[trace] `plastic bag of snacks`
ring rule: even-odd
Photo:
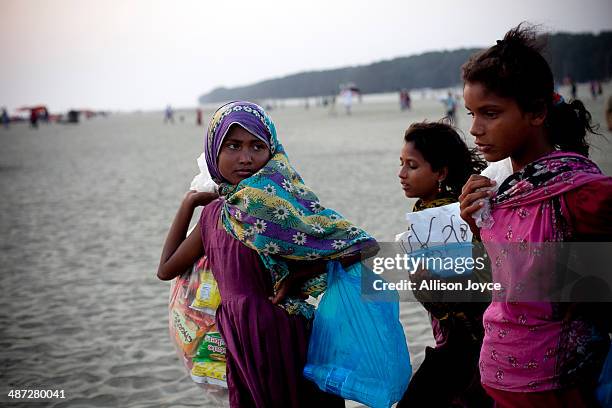
[[[212,396],[222,398],[227,395],[225,344],[215,325],[215,313],[221,301],[217,284],[210,270],[206,256],[203,256],[194,266],[172,282],[169,303],[169,326],[170,334],[180,358],[192,379]]]

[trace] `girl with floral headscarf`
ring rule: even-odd
[[[309,326],[314,308],[304,300],[309,296],[316,297],[326,289],[325,273],[327,261],[338,260],[346,266],[359,261],[365,250],[369,252],[377,247],[376,241],[363,230],[352,224],[335,211],[324,207],[291,165],[283,147],[278,140],[274,123],[262,108],[252,102],[236,101],[222,106],[214,114],[208,129],[205,144],[205,156],[210,175],[219,186],[219,194],[188,192],[168,235],[157,276],[165,280],[175,278],[203,254],[207,255],[221,294],[222,301],[216,316],[216,323],[227,346],[227,377],[231,406],[305,406],[319,403],[325,406],[343,405],[343,401],[320,391],[302,376],[308,346]],[[194,208],[204,204],[199,224],[188,237],[184,239]]]

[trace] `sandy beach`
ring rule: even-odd
[[[20,388],[64,390],[66,398],[37,403],[47,407],[215,407],[221,402],[209,400],[187,376],[169,338],[167,310],[169,283],[159,281],[155,275],[163,241],[181,199],[197,170],[196,159],[202,150],[205,127],[196,127],[194,111],[177,112],[177,123],[164,125],[162,112],[119,114],[82,121],[79,125],[42,124],[37,131],[22,123],[0,130],[0,231],[0,285],[2,293],[0,300],[0,384],[2,405],[37,406],[7,399],[8,390]],[[413,203],[404,197],[398,183],[397,174],[404,130],[414,121],[440,119],[444,108],[438,100],[415,100],[411,111],[400,112],[397,94],[356,102],[351,116],[347,116],[339,104],[334,115],[325,107],[288,107],[271,110],[281,140],[295,167],[326,207],[332,207],[382,241],[389,241],[404,228],[404,216]],[[601,122],[600,136],[592,137],[592,157],[606,174],[612,174],[612,133],[605,128],[604,102],[612,92],[612,84],[607,83],[602,97],[593,102],[584,84],[578,91],[597,124]],[[427,315],[418,303],[401,303],[401,315],[415,370],[424,357],[424,347],[433,343]],[[458,111],[459,125],[471,145],[473,140],[468,131],[470,119],[462,108]],[[206,110],[204,115],[206,122],[213,111]]]

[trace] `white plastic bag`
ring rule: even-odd
[[[212,179],[208,171],[205,157],[205,153],[202,153],[197,160],[197,163],[200,170],[200,173],[194,177],[192,181],[190,186],[190,190],[194,190],[200,192],[218,192],[218,186]]]
[[[454,203],[443,206],[436,207],[406,214],[406,218],[409,223],[408,230],[396,235],[395,239],[409,256],[416,258],[456,259],[460,258],[469,259],[472,255],[472,239],[473,235],[468,225],[460,216],[460,210],[459,203]],[[440,277],[449,277],[464,273],[472,273],[472,268],[464,268],[462,272],[455,268],[445,269],[441,266],[437,267],[432,265],[428,270]]]

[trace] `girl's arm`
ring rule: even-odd
[[[185,271],[200,257],[203,255],[203,248],[199,222],[190,235],[186,238],[187,231],[195,208],[209,203],[217,197],[217,193],[210,193],[189,191],[183,200],[168,233],[162,252],[157,274],[157,277],[162,280],[171,280]]]
[[[277,304],[293,291],[298,291],[304,282],[321,274],[326,273],[328,261],[296,261],[288,260],[287,263],[289,267],[290,273],[281,283],[278,291],[275,296],[271,298],[272,303]],[[362,260],[362,258],[368,258],[375,255],[379,249],[379,245],[376,243],[364,249],[360,252],[355,254],[337,259],[345,269],[346,268]]]
[[[612,177],[606,177],[605,179],[589,183],[568,192],[564,194],[565,202],[565,215],[568,222],[573,233],[573,240],[585,242],[608,242],[612,241]]]

